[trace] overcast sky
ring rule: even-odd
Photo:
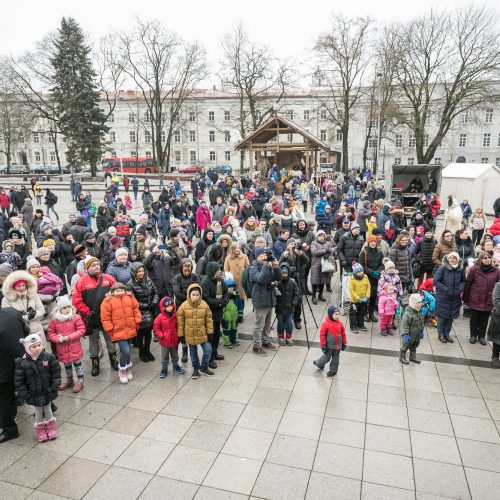
[[[413,2],[402,2],[398,0],[360,0],[349,2],[337,2],[325,0],[292,0],[280,1],[258,0],[247,1],[237,0],[162,0],[48,0],[44,2],[37,0],[16,0],[2,3],[2,14],[0,24],[0,53],[16,55],[31,48],[46,32],[57,29],[61,16],[73,16],[92,38],[96,39],[107,33],[129,28],[137,15],[144,19],[159,19],[169,29],[178,33],[182,38],[201,41],[206,48],[211,71],[214,71],[220,56],[220,40],[223,35],[234,28],[239,21],[243,22],[251,37],[271,46],[275,54],[280,57],[293,57],[297,60],[305,60],[319,32],[327,29],[329,16],[333,11],[342,12],[349,16],[368,15],[381,22],[388,22],[392,20],[403,20],[422,13],[437,5],[443,9],[465,4],[455,0],[420,0]],[[486,0],[479,4],[494,7],[496,0]],[[213,83],[217,83],[216,78],[212,77]]]

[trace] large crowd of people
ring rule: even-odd
[[[304,302],[310,298],[313,305],[327,302],[337,279],[341,284],[341,300],[328,308],[318,333],[323,356],[313,362],[321,370],[329,363],[328,378],[337,375],[340,354],[347,346],[347,334],[339,310],[349,303],[348,333],[358,335],[367,331],[366,323],[378,324],[376,334],[393,336],[399,323],[401,363],[420,362],[416,354],[426,324],[436,328],[439,341],[453,344],[452,323],[462,313],[470,318],[470,342],[485,345],[487,333],[493,345],[492,366],[500,369],[500,197],[495,204],[495,219],[489,222],[482,207],[473,207],[450,196],[442,205],[438,195],[417,179],[407,188],[422,195],[410,211],[365,170],[316,181],[302,176],[289,177],[286,170],[273,165],[266,178],[228,175],[220,176],[211,170],[183,185],[179,180],[152,190],[147,179],[107,177],[103,200],[84,192],[79,181],[72,180],[70,190],[75,209],[59,228],[58,197],[47,188],[42,209],[40,185],[32,181],[31,191],[24,186],[0,191],[0,279],[1,287],[0,345],[0,443],[18,436],[15,420],[16,405],[24,401],[35,407],[35,431],[40,442],[57,438],[55,400],[59,391],[81,392],[85,386],[83,338],[87,337],[92,376],[99,376],[104,347],[121,384],[133,380],[132,349],[137,348],[141,362],[157,362],[160,378],[185,374],[190,358],[193,378],[210,377],[224,359],[224,350],[240,345],[238,328],[245,320],[244,310],[252,309],[253,353],[262,357],[277,349],[270,333],[275,313],[277,342],[281,347],[294,345],[294,331],[303,329]],[[436,236],[437,218],[444,208],[444,230]],[[156,361],[151,349],[152,341],[159,341],[161,359]]]

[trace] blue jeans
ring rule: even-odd
[[[288,314],[276,313],[277,321],[277,329],[278,337],[281,338],[283,337],[283,333],[291,334],[293,331],[293,314]]]
[[[448,337],[450,334],[452,326],[453,320],[453,319],[444,318],[438,317],[437,325],[438,335],[441,337]]]
[[[130,341],[128,340],[120,340],[116,343],[118,343],[120,350],[120,358],[119,365],[123,368],[130,363],[131,354],[130,345]]]
[[[202,348],[203,354],[201,364],[200,363],[197,349],[198,345],[193,345],[189,344],[189,348],[192,365],[194,369],[200,369],[204,371],[208,369],[208,365],[212,352],[212,348],[211,344],[207,341],[199,345]]]

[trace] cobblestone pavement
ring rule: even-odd
[[[490,346],[469,345],[466,319],[455,321],[453,333],[454,344],[440,344],[434,327],[428,328],[419,349],[423,364],[402,366],[397,359],[399,337],[381,337],[376,324],[369,323],[370,331],[356,335],[348,333],[349,348],[341,356],[339,373],[332,382],[311,363],[319,354],[318,333],[306,304],[307,329],[312,349],[305,347],[306,333],[304,327],[294,335],[299,345],[282,347],[264,359],[251,353],[252,310],[247,303],[245,321],[241,326],[242,346],[232,349],[220,349],[227,359],[219,363],[215,377],[191,380],[189,365],[186,374],[159,379],[160,362],[141,363],[133,350],[134,378],[128,385],[121,385],[105,360],[99,378],[90,377],[87,349],[85,359],[86,381],[84,390],[78,395],[65,391],[58,398],[59,439],[39,445],[35,442],[31,407],[21,407],[18,419],[21,437],[0,447],[0,489],[2,498],[116,498],[235,499],[254,498],[277,499],[385,498],[418,499],[456,498],[497,499],[500,488],[500,373],[489,368]],[[329,304],[338,302],[339,280],[328,302],[310,306],[319,325]],[[65,201],[60,214],[62,224],[71,208]],[[154,353],[159,359],[158,344],[154,344]]]

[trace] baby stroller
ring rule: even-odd
[[[349,311],[350,307],[349,281],[353,273],[349,271],[349,273],[344,271],[344,274],[342,275],[341,292],[341,296],[339,308],[340,315],[346,315],[346,310]]]

